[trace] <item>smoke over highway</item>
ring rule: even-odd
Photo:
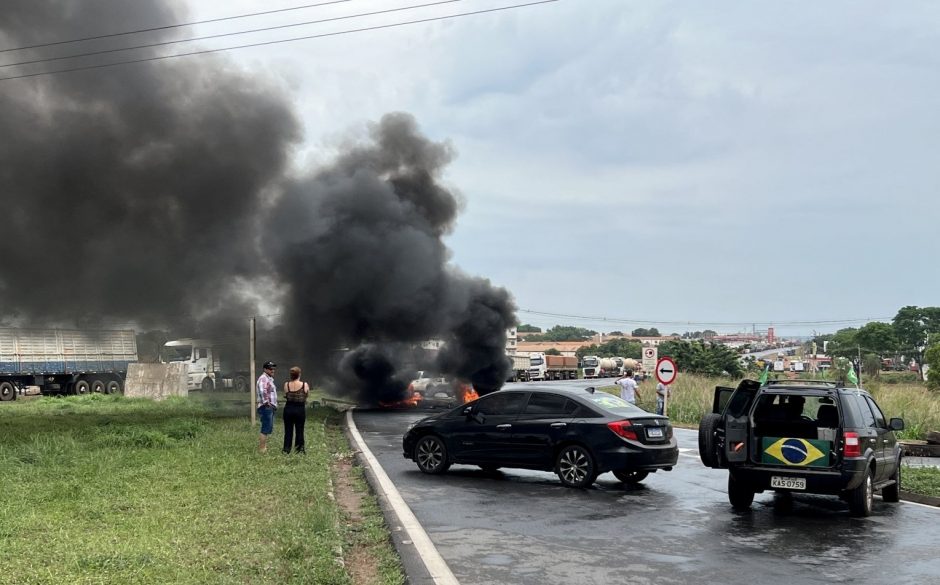
[[[286,168],[303,135],[287,91],[275,80],[241,70],[221,55],[132,65],[0,83],[0,204],[5,211],[4,237],[0,239],[0,320],[9,324],[102,326],[131,322],[142,328],[166,328],[176,335],[244,336],[248,316],[274,310],[282,315],[279,326],[263,333],[260,351],[297,360],[338,389],[368,399],[392,399],[405,388],[404,365],[429,366],[412,344],[435,336],[449,343],[434,364],[444,372],[470,379],[484,390],[498,387],[506,377],[505,329],[513,323],[514,308],[508,292],[450,266],[442,237],[452,230],[459,208],[458,197],[439,181],[443,170],[455,155],[451,146],[424,138],[411,115],[389,114],[373,125],[369,136],[349,146],[328,166],[291,177]],[[0,14],[0,49],[185,21],[185,13],[169,2],[7,0]],[[0,54],[0,64],[75,51],[74,45]],[[41,71],[44,64],[3,70],[5,75]],[[114,46],[103,40],[79,45],[83,51]],[[172,38],[173,32],[148,33],[147,42]]]

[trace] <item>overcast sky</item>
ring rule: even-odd
[[[260,76],[274,76],[290,86],[306,128],[305,147],[296,154],[298,169],[329,159],[337,140],[392,110],[411,112],[431,139],[451,141],[458,154],[446,177],[463,195],[466,207],[449,241],[455,266],[509,288],[522,310],[634,320],[628,323],[556,318],[521,312],[519,320],[546,327],[560,322],[606,331],[656,325],[663,333],[710,328],[728,332],[744,328],[730,323],[775,324],[779,333],[831,332],[844,324],[786,325],[790,322],[892,317],[902,305],[939,305],[940,275],[934,259],[940,246],[938,180],[940,169],[940,6],[932,2],[907,2],[889,9],[881,2],[660,2],[617,0],[563,0],[550,4],[453,20],[232,51],[226,57]],[[466,0],[445,6],[204,42],[213,47],[323,33],[514,4],[523,0]],[[302,21],[416,4],[419,0],[358,1],[197,28],[202,33]],[[190,0],[191,17],[202,19],[304,4],[304,0]]]

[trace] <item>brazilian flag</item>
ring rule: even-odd
[[[828,467],[831,441],[792,438],[762,437],[762,463],[783,464],[791,466],[812,467]]]

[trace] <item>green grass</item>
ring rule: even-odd
[[[934,468],[917,468],[904,466],[901,477],[902,490],[924,495],[936,497],[940,497],[940,469]]]
[[[257,454],[258,427],[250,427],[247,395],[211,394],[158,402],[101,395],[16,401],[0,409],[0,545],[4,557],[0,583],[299,583],[350,584],[349,576],[337,557],[354,537],[330,495],[330,463],[338,451],[349,451],[339,425],[341,414],[326,407],[310,410],[306,426],[307,456],[284,456],[279,450],[282,426],[279,419],[267,454]],[[373,540],[385,542],[385,584],[403,581],[382,518],[370,495],[365,496],[372,503],[364,523]]]

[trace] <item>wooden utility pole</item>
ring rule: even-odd
[[[256,382],[255,378],[256,372],[256,359],[255,355],[256,343],[256,317],[251,317],[249,323],[249,330],[250,346],[249,350],[250,358],[250,382],[251,386],[250,393],[251,398],[250,403],[251,412],[250,413],[252,426],[256,425]]]

